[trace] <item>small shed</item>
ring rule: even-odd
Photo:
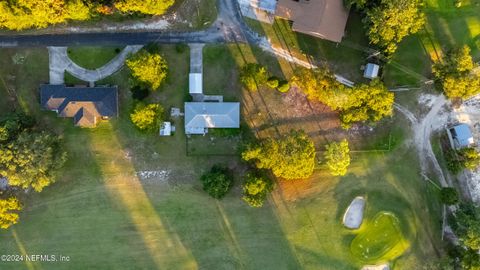
[[[364,77],[370,79],[374,79],[378,77],[379,71],[379,65],[371,63],[368,63],[364,71]]]
[[[163,122],[161,125],[159,135],[162,136],[171,136],[172,132],[172,127],[171,122]]]
[[[466,124],[459,124],[452,127],[447,130],[449,138],[451,142],[453,148],[458,149],[471,146],[474,142],[473,136],[469,126]]]

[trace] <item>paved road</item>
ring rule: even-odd
[[[0,47],[37,47],[56,46],[60,47],[64,46],[83,45],[143,45],[151,42],[166,43],[214,43],[237,42],[256,42],[257,38],[244,22],[239,12],[238,3],[232,0],[217,0],[218,17],[211,27],[205,30],[193,32],[170,32],[160,31],[138,32],[121,32],[89,33],[41,34],[43,35],[0,35]]]

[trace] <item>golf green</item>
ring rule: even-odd
[[[351,244],[351,253],[358,259],[367,263],[377,263],[392,260],[403,254],[409,246],[409,242],[405,238],[400,228],[399,220],[393,213],[387,212],[379,212],[374,218],[372,222],[366,224],[364,228],[353,240]]]

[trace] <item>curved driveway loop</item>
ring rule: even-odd
[[[128,46],[107,64],[95,70],[90,70],[79,66],[70,59],[67,52],[67,47],[48,47],[49,54],[50,84],[64,84],[64,75],[65,71],[69,72],[70,74],[79,79],[90,83],[90,84],[107,77],[115,73],[123,66],[126,59],[129,55],[135,53],[141,49],[144,45],[135,45],[131,46]]]

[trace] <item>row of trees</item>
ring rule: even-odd
[[[336,80],[333,73],[326,68],[319,69],[298,69],[295,74],[291,79],[291,84],[299,88],[307,95],[308,99],[324,103],[332,109],[338,111],[340,115],[340,120],[343,127],[349,129],[354,122],[375,122],[393,114],[394,94],[388,90],[380,80],[374,80],[367,84],[359,84],[352,87],[346,87]]]
[[[375,122],[393,114],[394,94],[390,92],[380,80],[374,80],[367,84],[359,84],[352,87],[347,87],[337,81],[333,73],[327,67],[312,69],[298,68],[288,82],[279,80],[269,74],[266,68],[258,64],[250,63],[242,67],[240,74],[240,80],[249,91],[256,91],[261,87],[277,88],[281,92],[286,92],[293,86],[298,88],[305,93],[308,99],[326,104],[330,108],[339,112],[342,126],[348,129],[354,122]]]
[[[242,154],[242,160],[249,162],[254,166],[254,170],[246,174],[244,178],[243,191],[243,200],[253,207],[258,207],[262,206],[268,195],[273,189],[273,182],[269,179],[267,171],[271,171],[274,176],[288,180],[302,179],[310,177],[313,173],[316,163],[316,151],[312,140],[302,131],[291,131],[291,133],[277,139],[268,139],[247,145]],[[207,173],[202,176],[203,189],[214,198],[219,199],[223,198],[233,185],[233,177],[231,172],[225,167],[216,165]],[[332,175],[345,175],[350,164],[350,152],[348,143],[345,139],[339,142],[333,142],[326,145],[324,154],[325,164],[329,169]]]
[[[110,1],[88,0],[24,0],[20,1],[0,1],[0,27],[15,30],[19,30],[31,28],[43,28],[49,25],[61,23],[71,20],[85,20],[102,13],[111,13],[116,11],[127,14],[136,13],[152,15],[159,15],[164,14],[169,7],[173,5],[174,0],[151,0],[147,1],[127,0],[114,0]]]
[[[250,172],[244,176],[243,191],[243,195],[242,199],[248,204],[253,207],[262,207],[268,195],[272,191],[274,186],[272,181],[267,177],[258,172]],[[233,172],[226,166],[217,164],[212,167],[210,171],[201,176],[200,180],[201,180],[203,186],[203,190],[209,194],[212,197],[216,199],[221,199],[229,192],[233,185]]]
[[[261,87],[267,87],[272,89],[276,89],[281,92],[287,92],[290,88],[290,84],[285,80],[281,80],[270,74],[265,67],[255,63],[248,63],[241,68],[239,77],[242,84],[250,91],[257,91]]]
[[[397,48],[397,44],[401,42],[406,36],[418,32],[425,23],[425,16],[421,9],[422,0],[377,0],[373,1],[361,0],[346,0],[347,6],[355,8],[364,14],[364,21],[366,30],[371,43],[382,49],[385,54],[390,55],[394,53]]]
[[[58,171],[63,165],[66,159],[66,153],[62,150],[61,138],[53,134],[36,130],[34,119],[22,113],[13,113],[0,119],[0,178],[6,178],[9,186],[17,187],[23,189],[32,189],[39,192],[56,180]],[[18,211],[21,210],[21,205],[18,199],[11,192],[0,194],[0,228],[7,228],[18,221]]]

